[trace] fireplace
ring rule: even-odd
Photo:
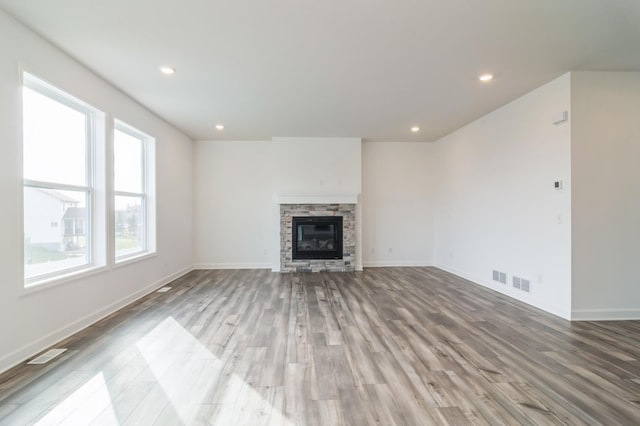
[[[280,200],[280,272],[351,272],[355,270],[356,244],[356,203],[350,201],[338,203],[295,203],[298,198],[286,197]]]
[[[292,260],[307,259],[343,259],[343,220],[342,216],[305,216],[305,217],[292,217]]]

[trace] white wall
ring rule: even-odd
[[[360,194],[362,186],[361,181],[361,138],[273,138],[271,146],[273,168],[271,171],[273,190],[276,194]]]
[[[573,72],[572,77],[572,246],[573,289],[572,296],[572,318],[577,319],[640,319],[640,274],[638,264],[640,257],[640,73],[588,72]]]
[[[565,318],[569,318],[571,306],[571,222],[570,127],[568,123],[552,125],[554,113],[570,110],[570,78],[567,74],[514,101],[436,142],[434,164],[436,192],[435,228],[436,266]],[[531,294],[511,288],[512,275],[531,280]],[[508,285],[492,282],[493,269],[508,273]],[[554,189],[555,180],[563,180],[564,188],[561,192]]]
[[[192,146],[189,139],[66,55],[0,11],[0,127],[0,197],[3,201],[0,215],[0,325],[0,372],[91,323],[189,269],[192,261],[192,200],[191,181]],[[22,241],[21,67],[105,112],[156,138],[157,210],[157,241],[158,255],[143,261],[117,267],[110,267],[99,273],[29,294],[22,294],[22,266],[23,262]]]
[[[195,164],[194,171],[195,193],[194,224],[197,231],[194,236],[195,266],[207,268],[278,268],[280,244],[279,229],[279,207],[275,200],[277,195],[361,194],[361,143],[359,138],[275,138],[270,141],[200,141],[195,143]]]
[[[433,143],[381,142],[363,142],[362,147],[362,162],[363,188],[361,200],[362,218],[363,263],[365,267],[382,266],[419,266],[432,265],[434,261],[433,240],[433,191],[432,178],[433,174],[431,161],[434,147]]]
[[[199,268],[271,268],[271,240],[272,208],[273,199],[272,188],[273,159],[271,141],[200,141],[195,143],[194,158],[194,263]]]

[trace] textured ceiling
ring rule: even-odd
[[[237,140],[292,136],[339,136],[392,141],[435,140],[570,70],[640,71],[640,0],[631,0],[293,0],[28,0],[0,0],[0,7],[193,138]],[[157,68],[165,63],[178,69],[172,77],[161,76]],[[495,73],[494,81],[483,85],[476,77],[483,72]],[[415,135],[409,130],[413,124],[422,129]],[[216,123],[225,123],[225,131],[216,131]]]

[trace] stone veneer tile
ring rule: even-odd
[[[355,256],[355,204],[280,204],[280,239],[281,243],[280,262],[280,272],[319,272],[323,271],[342,272],[351,272],[356,270],[354,262]],[[336,259],[302,260],[292,261],[292,216],[343,216],[343,259]]]

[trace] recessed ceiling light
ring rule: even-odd
[[[486,74],[483,74],[478,77],[480,81],[485,82],[487,82],[493,79],[493,75],[488,73],[484,73]]]
[[[215,126],[217,130],[222,130],[224,129],[224,125],[222,124],[218,124]]]
[[[420,128],[418,126],[415,126],[411,127],[411,132],[412,132],[416,133],[420,131]]]
[[[176,71],[175,68],[168,66],[160,66],[159,68],[162,74],[169,75],[175,74]]]

